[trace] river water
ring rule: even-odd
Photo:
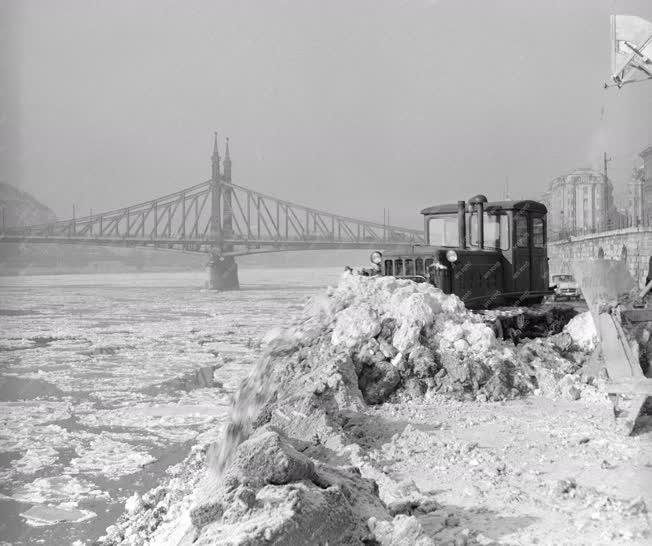
[[[142,493],[163,479],[167,467],[182,460],[194,443],[218,437],[225,420],[232,394],[258,357],[261,337],[270,329],[284,326],[310,296],[322,292],[325,286],[336,283],[342,268],[246,269],[240,271],[241,291],[220,293],[204,290],[205,272],[0,277],[0,540],[15,544],[50,544],[91,543],[122,513],[125,500],[135,492]],[[215,365],[214,378],[223,386],[210,389],[196,371]],[[51,519],[75,520],[47,525]]]

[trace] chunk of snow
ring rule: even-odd
[[[338,314],[332,336],[332,344],[337,345],[341,344],[350,348],[368,339],[376,336],[380,332],[381,327],[377,312],[370,307],[362,306],[356,306],[344,310]]]
[[[569,323],[565,326],[564,331],[570,335],[575,345],[581,350],[589,353],[595,349],[598,339],[597,332],[590,312],[586,311],[573,317]]]

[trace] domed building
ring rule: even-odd
[[[628,185],[628,203],[627,212],[630,223],[634,226],[641,225],[652,225],[652,146],[649,146],[638,155],[643,159],[643,165],[639,167],[634,168],[631,179]]]
[[[618,221],[619,214],[615,209],[613,202],[613,187],[611,181],[602,173],[586,168],[574,170],[551,181],[549,188],[542,198],[548,209],[548,232],[551,239],[569,234],[598,231]]]

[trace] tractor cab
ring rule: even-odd
[[[488,202],[485,195],[477,195],[467,202],[461,201],[455,204],[433,206],[423,210],[426,246],[415,245],[383,254],[374,251],[371,259],[379,269],[379,274],[411,279],[420,282],[429,282],[448,294],[453,293],[462,299],[467,307],[482,309],[504,305],[526,305],[542,301],[543,297],[552,293],[548,285],[548,262],[546,246],[546,207],[541,203],[530,200]]]

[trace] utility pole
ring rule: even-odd
[[[603,203],[601,203],[601,211],[603,215],[603,224],[606,224],[609,219],[608,213],[609,214],[608,208],[610,204],[607,200],[610,192],[604,191],[602,193]],[[612,158],[608,158],[606,151],[603,154],[603,171],[605,187],[609,180],[608,177],[608,162],[612,160]]]
[[[611,158],[607,158],[607,154],[608,153],[604,152],[603,157],[603,170],[605,182],[609,181],[608,180],[608,166],[607,168],[608,163],[613,159]]]

